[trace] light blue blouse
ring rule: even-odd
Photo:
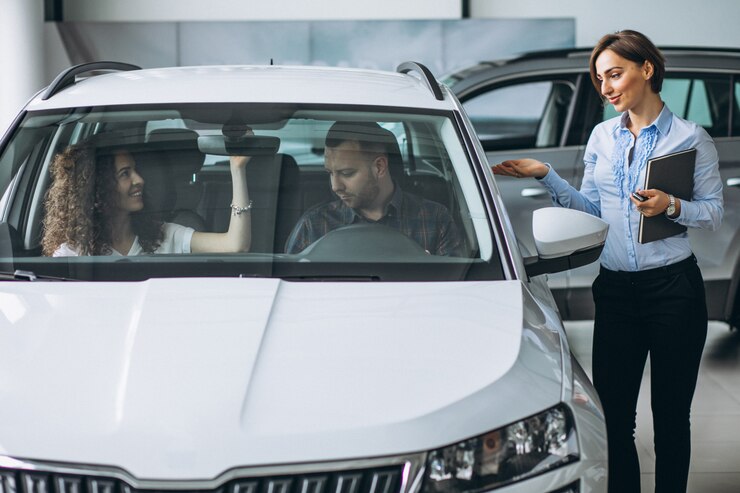
[[[723,214],[722,184],[719,169],[717,152],[712,139],[702,127],[675,116],[666,105],[652,124],[642,129],[636,139],[627,127],[628,112],[595,126],[588,142],[584,155],[585,171],[580,191],[572,187],[552,169],[540,181],[550,192],[555,205],[583,211],[602,218],[609,223],[610,228],[600,261],[605,268],[617,271],[637,271],[668,265],[691,256],[691,247],[686,233],[645,244],[638,243],[639,215],[629,198],[630,193],[643,187],[647,160],[651,157],[664,155],[691,148],[697,149],[693,196],[691,201],[682,200],[680,214],[675,221],[688,227],[714,230],[719,227]],[[628,159],[633,148],[632,164]]]

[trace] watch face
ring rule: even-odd
[[[676,209],[675,204],[675,198],[671,195],[669,195],[670,202],[665,212],[666,214],[670,216],[674,214]]]

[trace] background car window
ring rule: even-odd
[[[672,112],[678,116],[701,125],[712,137],[724,137],[728,135],[728,122],[729,80],[725,77],[703,76],[695,77],[669,77],[664,80],[661,96]],[[603,120],[614,117],[618,114],[612,105],[606,105],[604,111]]]
[[[709,108],[709,100],[707,94],[707,89],[703,80],[699,79],[667,79],[664,84],[662,95],[664,100],[672,110],[681,116],[698,124],[706,128],[711,128],[713,124]]]
[[[496,88],[478,95],[464,102],[464,107],[486,150],[517,149],[558,146],[563,132],[567,112],[573,96],[574,86],[571,81],[536,81]]]
[[[733,123],[732,136],[740,136],[740,80],[736,79],[734,83],[734,90],[733,119]]]

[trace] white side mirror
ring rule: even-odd
[[[532,225],[534,239],[538,255],[534,257],[525,259],[527,273],[531,276],[568,270],[593,262],[598,258],[605,243],[609,227],[607,223],[599,218],[583,212],[559,207],[550,207],[534,210]]]
[[[533,234],[538,255],[543,259],[547,259],[565,256],[580,251],[593,248],[605,244],[609,224],[597,217],[580,211],[558,207],[549,207],[535,210],[533,216]]]

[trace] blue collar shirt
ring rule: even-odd
[[[639,271],[667,265],[683,260],[692,254],[687,233],[644,244],[638,242],[640,215],[629,198],[630,194],[644,186],[647,159],[691,148],[697,148],[693,195],[691,201],[682,200],[680,214],[674,221],[687,227],[714,230],[719,227],[723,214],[722,184],[719,169],[717,152],[711,138],[702,127],[676,116],[665,106],[654,122],[641,130],[636,139],[627,127],[628,113],[603,122],[595,127],[587,144],[584,156],[585,170],[580,191],[574,188],[551,168],[547,175],[540,180],[550,193],[554,204],[586,212],[604,219],[610,226],[605,246],[600,259],[602,266],[613,271]]]

